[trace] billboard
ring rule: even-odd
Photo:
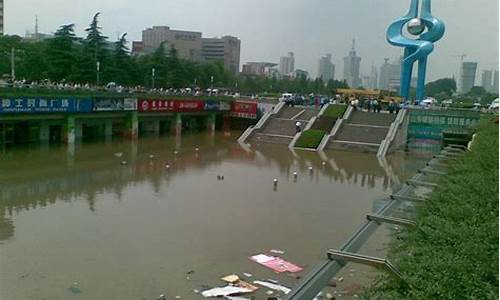
[[[17,98],[4,98],[0,99],[0,113],[63,113],[86,112],[92,112],[92,100],[88,99],[64,98],[59,98],[25,97],[19,97]]]
[[[231,106],[229,102],[225,101],[218,101],[212,100],[208,100],[204,102],[204,110],[207,111],[229,111],[231,108]]]
[[[258,103],[255,101],[236,100],[232,104],[230,115],[233,117],[244,118],[256,119],[257,117],[257,113]]]
[[[131,98],[114,98],[108,99],[98,98],[93,101],[93,111],[132,111],[137,110],[137,99]]]
[[[140,112],[174,112],[175,110],[174,104],[175,100],[151,100],[141,99],[139,100],[138,101],[137,110]]]
[[[200,112],[204,111],[205,107],[205,102],[200,100],[150,100],[142,99],[138,101],[138,111],[143,112]]]

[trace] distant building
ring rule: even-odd
[[[368,75],[365,75],[361,76],[361,87],[365,88],[369,88],[370,82],[370,76]]]
[[[280,58],[279,71],[282,75],[290,75],[295,69],[295,61],[294,54],[293,52],[289,52],[288,55]]]
[[[487,92],[492,93],[498,93],[498,70],[486,70],[482,72],[481,85]]]
[[[461,66],[459,82],[459,91],[461,94],[465,94],[469,92],[471,90],[475,83],[476,72],[477,68],[477,63],[475,62],[463,62]]]
[[[324,56],[319,59],[318,78],[322,78],[323,82],[327,82],[330,80],[334,80],[335,78],[335,66],[332,62],[332,55],[330,54],[326,54],[328,55]]]
[[[360,67],[361,57],[357,56],[355,49],[355,40],[353,40],[352,48],[348,55],[344,59],[344,78],[348,85],[352,88],[356,88],[361,85],[360,74]]]
[[[228,70],[235,74],[239,74],[240,60],[240,47],[241,43],[239,39],[235,37],[229,36],[225,36],[221,38],[202,38],[202,48],[201,52],[202,58],[206,61],[222,61],[227,70]]]
[[[400,86],[400,76],[401,70],[400,59],[393,63],[390,63],[388,58],[385,58],[385,63],[380,67],[379,82],[379,86],[378,84],[379,89],[385,90],[398,91]]]
[[[272,76],[277,70],[274,68],[278,65],[277,64],[268,62],[248,62],[242,66],[242,72],[240,72],[244,75],[266,76]]]
[[[369,84],[368,84],[367,88],[373,89],[377,89],[378,87],[378,72],[376,67],[374,66],[372,66],[369,80]]]
[[[166,26],[152,26],[154,27],[143,30],[142,34],[143,52],[149,53],[155,51],[163,43],[165,48],[167,51],[172,47],[176,49],[179,57],[185,59],[193,61],[201,61],[201,47],[202,43],[201,41],[202,33],[200,32],[173,30]]]
[[[300,69],[298,69],[294,71],[294,78],[303,78],[308,79],[309,77],[309,73],[307,71]]]
[[[2,0],[0,0],[0,35],[3,35],[4,31],[4,1]]]
[[[239,72],[240,60],[240,47],[241,43],[238,38],[230,36],[224,36],[221,38],[202,38],[202,32],[174,30],[167,26],[153,26],[142,31],[142,41],[134,41],[132,44],[132,53],[136,55],[144,54],[154,52],[163,42],[166,52],[172,47],[176,49],[179,57],[185,59],[196,62],[211,61],[219,61],[223,62],[226,69],[236,74]]]

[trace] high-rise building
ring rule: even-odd
[[[460,73],[459,86],[459,91],[461,94],[465,94],[469,92],[471,90],[475,83],[476,72],[477,68],[477,63],[475,62],[462,62]]]
[[[374,66],[372,66],[369,78],[369,82],[367,88],[373,89],[377,89],[378,87],[378,72],[376,67]]]
[[[275,74],[274,70],[277,65],[278,64],[267,62],[246,62],[242,67],[242,74],[245,75],[267,76],[271,76]]]
[[[295,68],[295,63],[294,54],[293,52],[289,52],[288,55],[280,58],[279,71],[282,75],[288,75],[294,72]]]
[[[487,92],[491,92],[493,89],[493,71],[491,70],[484,70],[482,74],[481,81],[481,85]]]
[[[400,60],[396,60],[394,63],[390,63],[388,58],[385,58],[385,62],[380,68],[379,89],[397,91],[400,86],[400,75],[401,69]]]
[[[499,92],[499,72],[497,69],[494,73],[493,82],[493,86],[492,93],[494,93],[498,94]]]
[[[323,82],[327,82],[330,80],[334,80],[335,78],[335,66],[332,62],[332,55],[330,54],[326,54],[328,55],[324,56],[319,59],[318,78],[322,78]]]
[[[0,0],[0,35],[3,35],[4,31],[4,13],[4,1],[2,0]]]
[[[142,34],[143,52],[153,52],[163,43],[165,48],[167,51],[172,47],[176,49],[179,57],[185,59],[193,61],[201,61],[201,46],[202,44],[201,39],[202,35],[201,32],[174,30],[167,26],[152,26],[154,27],[143,30]]]
[[[174,30],[167,26],[153,26],[142,31],[142,41],[132,41],[132,53],[137,55],[154,52],[163,43],[167,54],[171,47],[176,49],[179,57],[185,59],[198,62],[207,61],[213,61],[217,60],[223,62],[226,69],[236,74],[239,72],[240,62],[240,47],[241,43],[238,38],[230,36],[224,36],[221,38],[202,38],[202,32]]]
[[[348,55],[344,59],[344,79],[351,88],[358,88],[361,84],[360,75],[359,70],[360,72],[360,67],[361,57],[357,56],[355,49],[355,41],[353,39],[352,48]]]
[[[206,61],[222,61],[227,70],[228,70],[237,75],[239,71],[240,61],[240,47],[241,43],[239,39],[235,37],[229,36],[225,36],[221,38],[202,38],[202,47],[201,54],[202,58]]]

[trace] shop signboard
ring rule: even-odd
[[[137,110],[137,99],[131,98],[98,98],[94,100],[93,107],[93,111],[132,111]]]
[[[64,98],[54,98],[32,97],[19,97],[15,98],[0,98],[0,113],[65,113],[88,112],[92,112],[92,100],[88,99]]]
[[[176,109],[174,105],[175,101],[173,100],[163,100],[140,99],[138,102],[137,110],[140,112],[174,112],[175,110]]]
[[[200,112],[204,110],[205,106],[205,102],[201,100],[177,100],[174,105],[176,113],[177,112]]]
[[[236,101],[232,103],[231,113],[229,114],[233,117],[244,118],[256,119],[257,117],[257,113],[258,103],[255,101],[236,100]]]

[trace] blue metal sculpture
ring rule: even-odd
[[[392,23],[387,30],[387,39],[390,44],[405,48],[404,57],[401,63],[402,67],[400,89],[400,94],[404,99],[409,99],[409,93],[412,75],[413,64],[418,61],[418,75],[416,99],[418,101],[424,100],[425,94],[425,80],[427,61],[428,55],[433,51],[434,47],[433,43],[441,39],[445,31],[445,26],[443,22],[434,17],[431,13],[431,0],[422,0],[422,6],[419,18],[419,0],[412,0],[408,14]],[[408,33],[417,37],[414,39],[404,36],[403,29],[406,24]]]

